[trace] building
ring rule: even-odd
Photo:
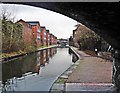
[[[37,44],[35,44],[37,47],[44,46],[54,45],[57,44],[57,37],[52,34],[52,32],[50,35],[50,31],[45,29],[47,28],[44,26],[40,26],[40,25],[39,21],[25,21],[21,19],[22,20],[17,21],[23,25],[23,33],[24,31],[23,35],[24,41],[27,43],[35,42]]]
[[[50,37],[50,45],[53,45],[53,34],[51,32]]]
[[[32,25],[29,24],[24,21],[25,20],[20,19],[20,20],[16,22],[20,24],[21,24],[23,28],[23,30],[22,28],[23,32],[22,35],[23,33],[22,37],[23,35],[23,42],[24,40],[25,44],[30,45],[32,45],[33,41],[33,36],[32,29]]]
[[[50,44],[50,35],[49,30],[46,30],[46,45],[49,46]]]
[[[60,38],[62,39],[58,39],[58,44],[61,46],[67,46],[69,43],[68,39],[64,39]]]
[[[55,42],[54,43],[55,37],[53,34],[52,42],[53,46]]]
[[[54,45],[57,44],[57,37],[55,36],[51,33],[50,36],[50,45]]]
[[[69,43],[68,39],[66,39],[60,38],[62,39],[58,39],[58,41],[57,41],[59,45],[60,46],[65,47],[69,45]]]
[[[57,37],[55,36],[53,36],[53,44],[56,45],[57,43]]]
[[[57,37],[55,37],[55,44],[57,44]]]
[[[32,27],[33,36],[36,42],[37,47],[41,46],[41,39],[40,35],[41,31],[40,29],[40,25],[39,21],[29,21],[25,22],[28,23],[33,26]]]
[[[42,46],[46,46],[46,27],[45,26],[41,26],[41,44]]]

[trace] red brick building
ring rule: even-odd
[[[57,37],[52,34],[50,34],[50,45],[54,45],[57,44]]]
[[[17,22],[20,23],[22,25],[23,29],[23,39],[25,43],[29,45],[33,43],[33,39],[32,26],[24,21],[24,20],[21,19]]]
[[[53,45],[53,34],[50,34],[50,45]]]
[[[46,30],[46,45],[49,46],[50,44],[50,35],[49,30]]]
[[[42,46],[46,46],[46,30],[45,26],[41,26],[41,44]]]
[[[55,43],[55,36],[53,34],[53,46]]]
[[[39,21],[27,21],[27,23],[29,23],[32,27],[33,36],[36,42],[37,46],[37,47],[41,46],[41,39],[40,35],[41,33],[40,29],[40,25]]]
[[[24,40],[28,45],[29,43],[32,44],[34,42],[36,42],[36,46],[38,47],[43,46],[47,46],[55,44],[57,44],[57,37],[52,34],[51,35],[48,29],[47,31],[45,26],[40,26],[40,25],[39,21],[25,21],[21,19],[22,20],[17,21],[22,24],[23,28],[23,36]]]
[[[52,40],[52,44],[55,45],[57,44],[57,37],[53,35]]]
[[[54,44],[57,44],[57,37],[55,35],[54,40]]]

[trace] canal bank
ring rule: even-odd
[[[54,82],[53,86],[52,86],[50,91],[60,91],[73,92],[77,91],[81,93],[114,93],[116,92],[113,84],[112,83],[112,62],[109,62],[103,59],[98,57],[94,57],[90,55],[85,54],[83,51],[79,51],[77,48],[71,47],[78,55],[79,53],[80,59],[67,70]]]
[[[18,54],[16,54],[12,56],[3,58],[0,60],[1,62],[5,62],[9,60],[14,59],[20,57],[25,56],[29,54],[30,54],[43,50],[56,47],[59,45],[52,45],[52,46],[40,48],[39,49],[35,51],[29,52]]]

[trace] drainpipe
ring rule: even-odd
[[[115,84],[115,86],[118,90],[119,92],[120,90],[120,50],[115,49],[112,51],[113,61],[113,84]]]

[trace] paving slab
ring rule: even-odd
[[[114,85],[110,83],[66,83],[66,91],[76,91],[74,92],[79,91],[79,93],[81,92],[82,93],[82,92],[89,93],[115,93]]]
[[[79,54],[83,56],[83,58],[84,59],[80,60],[80,64],[74,69],[72,74],[68,77],[67,83],[112,83],[112,62],[109,62],[101,58],[97,57],[88,56],[88,55],[81,51],[79,51],[75,49],[75,51],[81,53]]]
[[[74,69],[72,74],[69,75],[71,76],[69,76],[65,86],[66,91],[79,91],[79,93],[115,93],[115,89],[113,84],[112,83],[112,62],[109,62],[104,59],[103,59],[99,57],[94,57],[85,53],[82,51],[80,51],[76,48],[72,47],[74,50],[75,51],[79,54],[82,59],[79,62],[78,66]]]

